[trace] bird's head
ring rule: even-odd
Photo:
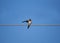
[[[31,21],[31,19],[28,20]]]

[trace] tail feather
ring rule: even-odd
[[[28,25],[27,29],[29,29],[30,25]]]

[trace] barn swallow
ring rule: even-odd
[[[29,29],[30,25],[31,25],[32,21],[30,18],[29,20],[23,21],[22,20],[23,23],[26,22],[28,26],[27,28]]]

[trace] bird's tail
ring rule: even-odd
[[[30,25],[28,25],[27,29],[29,29]]]
[[[29,29],[29,26],[26,28]]]

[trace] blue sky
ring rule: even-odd
[[[0,24],[23,24],[21,22],[24,20],[31,18],[32,20],[32,24],[60,24],[60,0],[0,0]],[[60,43],[60,26],[31,26],[29,30],[28,31],[27,26],[0,26],[0,43]]]

